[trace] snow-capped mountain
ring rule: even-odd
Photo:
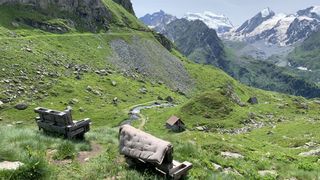
[[[284,14],[276,14],[268,8],[264,9],[252,18],[248,20],[238,28],[235,28],[229,32],[224,34],[223,37],[227,39],[236,40],[245,40],[249,42],[253,42],[263,40],[269,44],[274,44],[278,45],[283,46],[291,45],[295,43],[303,40],[307,38],[311,33],[320,29],[320,6],[315,6],[299,11],[297,13],[288,15]]]
[[[222,15],[218,15],[208,11],[206,11],[202,13],[188,13],[182,18],[184,18],[190,21],[199,20],[200,20],[206,24],[209,28],[214,29],[218,32],[216,33],[223,33],[228,32],[231,28],[232,30],[233,26],[231,22],[226,16]]]
[[[216,30],[218,34],[221,34],[229,31],[234,27],[231,22],[226,16],[222,15],[218,15],[208,11],[206,11],[202,13],[188,13],[184,16],[181,18],[191,21],[199,20],[203,22],[210,28]],[[154,29],[159,32],[162,32],[166,26],[167,25],[173,21],[178,19],[178,18],[172,15],[168,14],[161,10],[160,11],[152,14],[148,14],[140,18],[140,20],[151,28]]]
[[[297,14],[300,16],[306,16],[311,18],[315,18],[319,20],[320,20],[320,6],[314,6],[310,7],[306,9],[298,11]]]
[[[260,12],[252,18],[244,23],[238,28],[234,31],[237,33],[242,34],[249,34],[253,31],[260,25],[264,22],[272,18],[275,14],[275,13],[268,8],[266,8]]]
[[[139,19],[145,24],[151,28],[154,29],[159,32],[163,30],[166,25],[173,21],[177,19],[178,18],[174,16],[166,13],[162,10],[159,10],[161,11],[152,14],[148,14],[140,18]]]

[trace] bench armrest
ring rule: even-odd
[[[74,123],[74,125],[71,125],[67,126],[69,131],[71,131],[82,127],[89,126],[90,126],[91,122],[92,121],[88,118],[86,118],[86,119],[78,121],[79,122]]]

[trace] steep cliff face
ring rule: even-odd
[[[133,7],[133,6],[130,0],[112,0],[122,6],[129,12],[134,15],[135,15],[135,13]]]
[[[91,31],[96,31],[101,27],[106,29],[112,18],[112,14],[106,7],[101,0],[0,0],[0,5],[14,5],[18,4],[41,11],[46,14],[58,17],[60,18],[64,16],[66,17],[69,15],[75,15],[78,17],[80,17],[82,25],[87,29]]]
[[[224,69],[224,64],[223,60],[225,52],[224,51],[224,47],[221,40],[219,39],[215,30],[209,28],[206,24],[199,20],[191,21],[184,19],[177,19],[167,25],[164,31],[161,32],[168,38],[175,43],[177,47],[181,52],[192,60],[198,63],[210,64],[215,65]]]

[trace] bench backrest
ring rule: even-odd
[[[62,112],[44,108],[37,108],[36,107],[35,112],[39,114],[40,118],[40,120],[49,123],[51,123],[58,126],[64,126],[73,125],[73,123],[71,113],[71,109],[66,110]]]
[[[164,164],[170,164],[173,159],[173,147],[171,143],[155,137],[140,130],[128,125],[125,125],[120,128],[119,136],[120,140],[120,153],[127,156],[134,158],[138,158],[151,163],[155,163],[159,165]]]

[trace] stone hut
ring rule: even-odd
[[[177,132],[181,132],[185,130],[185,125],[181,119],[175,116],[173,116],[169,118],[166,123],[166,128],[167,128],[173,131]]]

